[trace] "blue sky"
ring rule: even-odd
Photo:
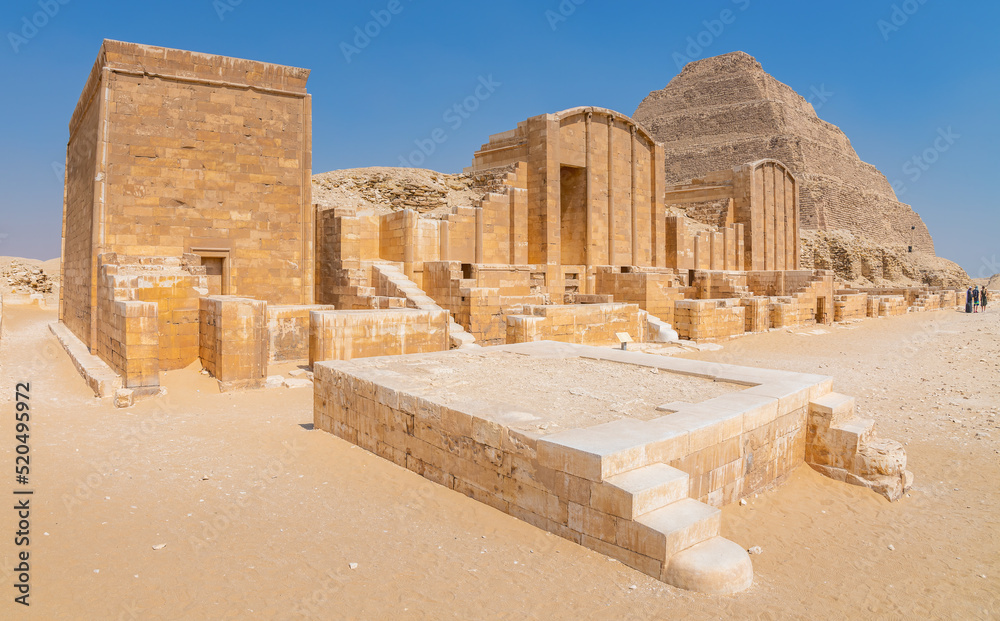
[[[647,93],[664,87],[679,71],[677,62],[742,50],[756,57],[767,71],[816,103],[820,117],[843,128],[860,156],[906,187],[900,199],[913,205],[930,227],[939,254],[958,262],[975,277],[1000,271],[1000,216],[995,192],[1000,105],[1000,5],[994,2],[926,0],[844,0],[833,3],[750,0],[615,2],[608,0],[517,0],[491,3],[418,0],[361,0],[353,2],[266,2],[262,0],[175,0],[171,2],[86,2],[82,0],[5,0],[0,9],[0,78],[5,86],[0,108],[0,254],[50,259],[60,251],[63,166],[69,118],[104,37],[312,68],[314,172],[406,162],[445,172],[459,172],[490,134],[510,129],[527,117],[580,105],[603,106],[631,115]],[[431,155],[413,157],[421,142]],[[440,144],[427,142],[438,128]]]

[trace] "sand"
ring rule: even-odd
[[[311,430],[311,390],[294,388],[220,395],[214,381],[191,368],[163,374],[169,397],[120,411],[93,397],[46,329],[54,312],[7,305],[0,342],[0,384],[6,413],[15,381],[32,381],[31,608],[13,605],[13,577],[3,571],[0,619],[622,619],[702,618],[765,619],[986,619],[1000,617],[1000,528],[998,524],[1000,364],[1000,314],[922,313],[821,330],[772,333],[730,341],[720,351],[685,354],[697,358],[831,374],[838,390],[858,397],[861,410],[877,418],[880,434],[905,442],[916,483],[909,496],[893,504],[865,490],[827,480],[803,466],[781,486],[724,510],[722,534],[746,547],[759,546],[754,587],[736,596],[716,597],[681,591],[437,485],[326,433]],[[0,449],[5,495],[12,489],[13,423],[10,414],[3,416]],[[7,572],[13,567],[13,511],[0,511],[0,557]]]

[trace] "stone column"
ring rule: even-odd
[[[615,265],[615,213],[614,190],[614,158],[613,145],[614,117],[610,114],[607,119],[608,123],[608,156],[607,160],[608,206],[607,204],[608,214],[607,218],[608,224],[608,234],[607,265]]]
[[[637,129],[635,125],[630,126],[631,146],[631,208],[630,212],[631,218],[631,249],[632,265],[637,266],[640,262],[639,252],[638,225],[638,213],[636,201],[636,197],[638,189],[638,181],[636,156],[637,152],[636,144],[637,138]],[[655,240],[655,234],[650,238]],[[652,254],[655,261],[655,251]]]
[[[484,238],[483,207],[477,207],[475,210],[475,261],[478,265],[483,263],[484,250],[483,246]]]
[[[587,266],[592,265],[592,235],[591,226],[593,218],[592,193],[593,180],[592,167],[592,152],[593,148],[592,133],[592,123],[593,111],[587,111],[585,118],[585,156],[586,178],[586,202],[585,211],[586,215],[585,238],[584,242],[585,246],[584,261]]]
[[[449,247],[450,243],[449,234],[449,220],[439,220],[439,252],[441,261],[450,261],[449,254],[450,256]]]

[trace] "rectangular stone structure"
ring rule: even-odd
[[[223,391],[238,389],[263,387],[267,376],[269,340],[267,325],[267,303],[262,301],[232,296],[210,296],[201,298],[200,315],[201,324],[200,341],[200,354],[203,367],[217,379]]]
[[[311,203],[311,100],[305,89],[309,70],[105,39],[71,119],[66,163],[60,320],[92,350],[96,344],[98,256],[107,253],[136,256],[180,257],[191,252],[209,266],[215,293],[246,296],[281,304],[312,304],[314,268],[313,210]]]
[[[338,360],[430,352],[445,351],[450,349],[449,326],[449,313],[444,310],[389,309],[365,311],[310,311],[309,354],[310,366],[325,360]]]
[[[529,305],[524,307],[524,314],[507,316],[507,344],[540,341],[556,341],[589,345],[616,345],[620,342],[616,335],[621,332],[628,333],[636,343],[647,341],[646,312],[639,309],[638,305],[612,303],[608,304],[562,305]]]
[[[719,537],[719,507],[779,481],[805,460],[811,403],[832,392],[831,377],[747,368],[555,342],[536,342],[490,348],[475,352],[419,355],[393,359],[318,362],[315,366],[315,427],[335,434],[423,476],[548,531],[612,557],[661,580],[669,580],[667,569],[675,554]],[[622,366],[612,374],[634,373],[668,382],[680,377],[739,385],[701,403],[673,402],[615,417],[590,427],[573,428],[562,406],[551,412],[540,406],[527,406],[514,395],[489,383],[492,365],[513,354],[554,374],[564,362],[586,360]],[[460,361],[482,367],[478,376],[460,375],[467,392],[451,394],[439,384]],[[604,374],[599,371],[578,380],[586,389],[567,392],[585,398],[601,391]]]

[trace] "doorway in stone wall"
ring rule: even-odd
[[[229,251],[214,249],[191,249],[196,254],[201,258],[201,265],[206,268],[209,295],[229,295],[230,270]]]
[[[586,241],[587,211],[586,207],[587,191],[587,177],[585,168],[569,166],[562,166],[560,170],[560,211],[561,265],[584,265],[586,261],[585,249]]]
[[[818,324],[827,324],[827,318],[826,297],[817,297],[816,302],[816,306],[815,319]]]

